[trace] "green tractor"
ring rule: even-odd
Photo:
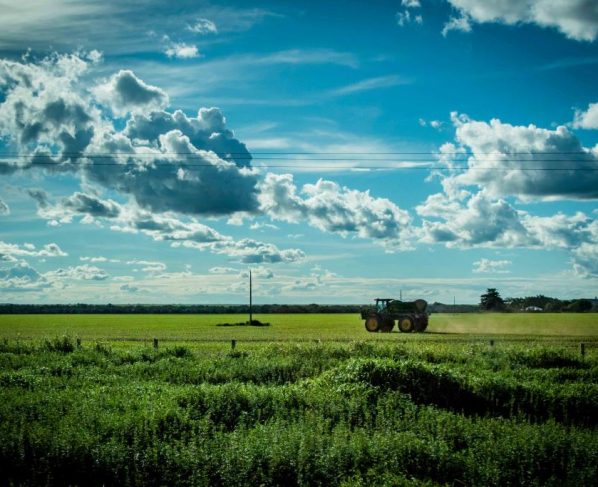
[[[362,309],[361,316],[365,321],[365,327],[368,332],[391,332],[397,320],[399,330],[404,333],[417,332],[424,332],[428,325],[427,301],[420,299],[410,302],[404,302],[399,300],[384,298],[375,298],[375,306]]]

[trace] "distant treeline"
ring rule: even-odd
[[[0,314],[245,314],[249,313],[249,306],[245,304],[209,304],[195,305],[173,304],[156,305],[152,304],[89,304],[77,303],[75,304],[0,304]],[[573,300],[563,300],[540,295],[524,298],[508,298],[504,300],[504,307],[497,311],[510,312],[533,311],[556,312],[577,312],[598,311],[598,300],[581,299]],[[336,305],[318,304],[259,304],[252,307],[254,314],[273,314],[282,313],[289,314],[312,313],[359,313],[362,308],[372,306],[363,304],[340,304]],[[472,313],[480,311],[480,305],[458,304],[447,304],[435,302],[428,305],[427,311],[431,313]]]
[[[529,310],[533,310],[538,307],[537,311],[554,312],[581,312],[596,311],[598,307],[598,300],[594,299],[584,299],[562,300],[541,295],[522,298],[507,298],[505,301],[506,309],[512,311]]]
[[[0,304],[0,314],[245,314],[249,313],[249,306],[245,304],[221,305],[191,305],[171,304],[163,305],[141,304],[79,304]],[[363,305],[279,304],[260,304],[252,306],[253,314],[260,314],[287,313],[291,314],[300,313],[358,313]]]

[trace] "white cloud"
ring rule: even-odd
[[[209,34],[214,34],[218,32],[216,24],[212,21],[208,19],[204,18],[198,18],[193,24],[188,26],[188,30],[192,32],[197,33],[204,35]]]
[[[222,274],[220,275],[232,274],[236,275],[240,272],[239,269],[229,267],[225,267],[218,266],[210,268],[208,272],[212,274]]]
[[[574,270],[581,276],[595,276],[597,270],[593,257],[598,247],[598,221],[581,212],[570,215],[559,213],[549,216],[536,216],[524,211],[516,209],[503,199],[494,199],[483,190],[475,194],[452,196],[445,194],[430,195],[424,203],[416,207],[418,214],[423,217],[421,228],[417,230],[423,243],[439,243],[451,248],[529,248],[546,250],[563,249],[571,253]]]
[[[263,266],[251,266],[250,269],[252,274],[252,278],[265,279],[271,279],[275,276],[271,269]],[[249,270],[245,270],[240,273],[240,277],[249,278]]]
[[[280,175],[268,173],[260,187],[260,201],[262,211],[272,218],[293,223],[305,222],[323,231],[337,233],[343,236],[354,235],[381,241],[390,248],[406,247],[406,242],[404,238],[409,232],[410,218],[408,213],[401,209],[388,199],[372,197],[368,191],[363,192],[339,186],[336,182],[321,179],[315,184],[305,184],[299,192],[293,180],[293,176],[289,174]]]
[[[84,256],[79,258],[81,259],[80,260],[84,262],[97,263],[103,263],[107,262],[112,263],[121,263],[120,259],[114,259],[110,258],[110,259],[103,256],[92,257]]]
[[[110,107],[115,115],[123,116],[130,112],[140,112],[163,109],[168,105],[169,101],[168,95],[158,87],[146,84],[143,80],[137,78],[131,70],[120,70],[105,83],[94,87],[91,91],[100,102]]]
[[[397,24],[402,27],[412,22],[419,24],[423,24],[423,18],[421,14],[414,14],[413,11],[415,9],[419,9],[421,5],[419,0],[402,0],[401,4],[403,8],[404,7],[402,11],[397,12],[396,17]]]
[[[508,260],[494,260],[483,258],[478,261],[474,262],[473,273],[493,273],[497,274],[510,273],[510,271],[506,268],[510,266],[512,262]]]
[[[411,83],[411,81],[400,76],[396,75],[389,75],[385,76],[370,78],[329,91],[328,94],[334,96],[343,96],[361,92],[407,84]]]
[[[471,25],[468,17],[464,15],[459,17],[451,17],[447,23],[443,27],[441,33],[445,38],[449,32],[454,30],[462,32],[471,32]]]
[[[460,17],[451,19],[444,29],[448,31],[452,22],[454,29],[460,22],[464,25],[469,22],[484,23],[501,23],[512,25],[523,23],[531,23],[543,27],[556,28],[568,38],[580,41],[594,41],[598,34],[598,11],[595,0],[499,0],[495,1],[477,0],[448,0],[453,7],[458,10]],[[460,28],[469,32],[470,28],[465,29]]]
[[[428,121],[422,118],[419,118],[418,121],[419,125],[423,127],[429,126],[437,130],[440,130],[443,124],[443,122],[439,120],[432,120]]]
[[[5,203],[1,198],[0,200],[0,215],[6,215],[10,214],[10,209],[7,203]]]
[[[253,230],[261,230],[266,229],[273,230],[277,230],[280,228],[274,224],[258,222],[254,222],[254,223],[250,225],[250,229]]]
[[[180,43],[173,43],[168,45],[164,51],[167,56],[171,58],[187,59],[196,58],[200,56],[199,50],[196,46],[192,44]]]
[[[62,268],[44,273],[43,275],[45,279],[51,282],[55,281],[70,280],[105,281],[109,276],[105,271],[95,266],[85,265],[79,266],[70,266],[66,268]]]
[[[15,257],[29,256],[36,257],[63,257],[69,255],[61,249],[56,243],[45,244],[42,248],[38,249],[32,244],[26,243],[21,245],[17,244],[11,244],[0,240],[0,261],[11,261],[15,260]]]
[[[151,261],[134,259],[126,262],[127,265],[141,266],[139,270],[143,272],[154,273],[161,273],[165,271],[167,267],[164,263],[157,261]]]
[[[590,103],[586,111],[576,110],[575,113],[575,117],[573,123],[573,127],[577,128],[588,129],[598,129],[598,103]]]
[[[491,196],[513,195],[521,199],[598,199],[598,150],[584,147],[578,138],[563,125],[553,130],[541,128],[531,124],[527,126],[516,126],[493,119],[489,122],[471,120],[468,116],[452,113],[452,119],[456,129],[456,140],[459,146],[449,145],[441,161],[449,167],[466,165],[466,172],[452,174],[443,180],[444,188],[476,185],[482,188]]]
[[[141,290],[136,286],[134,286],[132,285],[127,283],[127,284],[122,285],[118,288],[122,291],[130,293],[135,293]]]

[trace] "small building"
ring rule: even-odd
[[[544,310],[540,307],[536,306],[529,306],[524,309],[525,312],[541,312]]]

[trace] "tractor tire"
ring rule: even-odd
[[[416,317],[414,325],[414,331],[420,333],[425,331],[428,325],[428,318],[427,314],[423,314]]]
[[[404,333],[409,333],[414,331],[414,321],[411,317],[407,316],[403,316],[405,317],[400,318],[398,324],[399,330]]]
[[[380,326],[380,330],[381,332],[390,333],[394,327],[394,320],[391,318],[387,318],[383,319],[381,324]]]
[[[365,327],[368,332],[377,332],[380,330],[381,322],[380,318],[378,316],[374,315],[370,315],[365,321]]]

